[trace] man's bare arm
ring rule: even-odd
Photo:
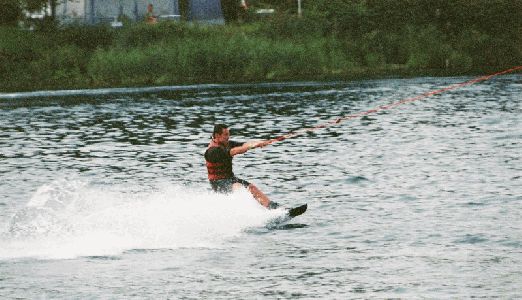
[[[238,154],[242,154],[248,151],[249,150],[260,147],[264,147],[270,143],[270,141],[249,141],[240,146],[232,148],[230,151],[230,156],[234,156]]]

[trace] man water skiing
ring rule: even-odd
[[[251,149],[268,145],[271,141],[252,141],[244,143],[240,143],[229,140],[230,134],[228,126],[222,124],[218,124],[214,126],[212,138],[205,153],[205,157],[209,180],[212,188],[215,192],[224,193],[229,193],[240,188],[242,186],[248,189],[260,204],[267,208],[277,208],[277,203],[270,201],[266,195],[258,189],[255,185],[236,177],[232,170],[232,160],[235,155],[244,153]]]

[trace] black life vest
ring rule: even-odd
[[[212,181],[217,180],[230,178],[234,176],[232,169],[232,156],[231,158],[218,162],[211,162],[206,159],[206,165],[208,173],[208,179]],[[229,147],[225,147],[217,143],[212,139],[208,146],[207,151],[212,148],[217,147],[221,148],[227,153],[231,152]]]

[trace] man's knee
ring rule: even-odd
[[[244,187],[243,186],[241,183],[234,183],[232,186],[232,191],[236,191]]]

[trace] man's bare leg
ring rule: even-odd
[[[253,184],[248,185],[248,189],[255,199],[263,206],[267,208],[268,208],[271,202],[268,197]],[[243,187],[243,185],[239,183],[234,183],[232,186],[233,191],[235,191]]]
[[[257,201],[263,206],[267,208],[269,207],[271,201],[269,199],[266,195],[253,184],[250,184],[248,188],[249,190]]]

